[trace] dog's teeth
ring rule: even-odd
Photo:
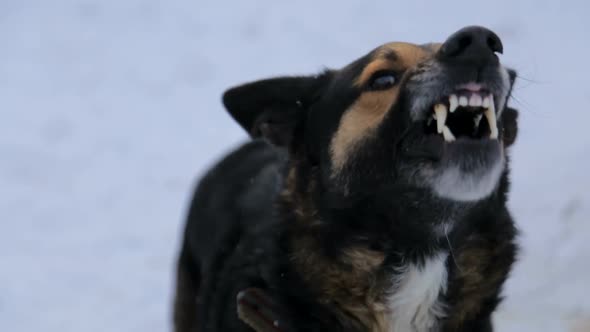
[[[490,98],[492,97],[487,96],[485,98],[484,96],[482,103],[482,107],[487,109],[488,107],[489,109],[490,103]]]
[[[437,130],[439,134],[443,132],[443,128],[445,125],[446,120],[447,116],[447,110],[446,105],[442,104],[437,104],[434,106],[434,110],[437,122]]]
[[[481,107],[482,105],[482,97],[476,94],[474,94],[470,97],[469,102],[469,106],[476,107]]]
[[[443,128],[442,133],[445,141],[450,142],[451,142],[455,141],[455,137],[449,128],[445,125]]]
[[[475,128],[476,130],[479,126],[481,120],[483,116],[482,114],[477,114],[479,115],[476,115],[474,119]]]
[[[468,100],[466,96],[463,96],[459,97],[459,105],[464,107],[467,106],[468,106]]]
[[[485,115],[489,124],[490,130],[490,136],[488,136],[492,139],[497,139],[498,137],[498,131],[496,121],[496,117],[495,112],[492,107],[490,108],[489,108],[485,111]]]
[[[490,129],[490,138],[493,139],[497,139],[498,137],[498,132],[496,116],[495,107],[493,99],[489,99],[491,100],[489,107],[484,113],[488,122]]]
[[[457,108],[459,103],[458,98],[455,94],[451,95],[450,94],[449,101],[449,106],[450,104],[449,110],[452,114]]]

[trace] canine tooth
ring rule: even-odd
[[[484,96],[482,103],[482,107],[487,109],[488,107],[489,109],[490,103],[490,98],[492,97],[487,96],[485,98]]]
[[[482,105],[482,97],[476,94],[474,94],[470,97],[469,102],[469,106],[476,107],[481,107]]]
[[[460,97],[459,98],[459,105],[464,107],[468,105],[468,100],[466,96],[462,96]]]
[[[489,106],[490,106],[484,113],[486,117],[489,124],[490,130],[490,138],[495,139],[499,138],[498,137],[498,132],[496,116],[495,110],[495,106],[493,100],[492,100]]]
[[[455,141],[455,137],[452,133],[450,129],[445,125],[443,128],[442,133],[445,140],[445,141],[450,142],[451,142]]]
[[[446,105],[442,104],[436,104],[434,107],[437,123],[437,129],[438,133],[442,133],[443,129],[445,125],[447,114],[447,110]]]
[[[449,110],[452,114],[457,108],[459,103],[458,98],[455,94],[454,94],[449,97],[449,105],[450,105]]]
[[[476,130],[479,126],[481,120],[483,116],[482,114],[478,114],[474,119],[475,128]]]

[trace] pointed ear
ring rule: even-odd
[[[325,83],[327,74],[316,76],[290,77],[280,77],[253,82],[232,88],[226,91],[223,96],[223,103],[233,118],[253,137],[264,137],[274,144],[281,146],[287,146],[292,142],[295,136],[296,129],[300,127],[305,119],[310,105],[318,98]]]

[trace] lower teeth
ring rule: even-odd
[[[445,141],[450,142],[455,141],[456,138],[455,137],[449,128],[445,125],[442,130],[443,138],[444,136]]]

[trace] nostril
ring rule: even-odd
[[[451,61],[451,59],[460,60],[460,59],[478,62],[485,61],[492,61],[497,62],[498,60],[494,53],[502,53],[503,49],[502,43],[498,36],[493,32],[485,28],[474,26],[464,28],[458,31],[449,37],[442,46],[439,52],[440,59]]]
[[[463,51],[464,50],[471,45],[472,41],[472,40],[471,36],[467,35],[461,37],[458,42],[458,48],[459,52]]]
[[[491,36],[487,38],[487,43],[490,48],[490,49],[494,50],[496,47],[496,43],[494,39]]]
[[[490,35],[487,39],[487,44],[490,49],[494,52],[501,53],[503,52],[503,47],[498,37],[494,35]]]
[[[444,46],[444,51],[443,51],[446,55],[450,57],[454,57],[459,55],[463,53],[472,43],[472,39],[470,35],[464,34],[463,36],[458,36],[454,39],[448,42]]]

